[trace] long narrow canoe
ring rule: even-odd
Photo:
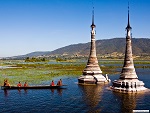
[[[47,85],[43,86],[44,85],[40,85],[38,86],[31,86],[23,87],[25,86],[20,87],[16,86],[1,86],[2,91],[3,90],[8,89],[63,89],[63,86],[67,86],[65,85],[59,86],[55,85],[57,86],[51,86]]]

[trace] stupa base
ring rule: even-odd
[[[134,93],[144,91],[148,88],[143,87],[145,86],[144,85],[143,81],[139,81],[138,79],[128,79],[122,80],[121,79],[113,81],[113,86],[110,88],[114,91],[126,93],[136,92]]]
[[[98,75],[81,75],[78,79],[78,83],[81,84],[96,84],[107,83],[111,80],[110,79],[109,80],[107,76],[107,80],[102,74]]]

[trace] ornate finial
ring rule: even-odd
[[[92,17],[92,23],[94,26],[94,8],[93,6]]]
[[[92,28],[96,27],[94,23],[94,7],[93,5],[92,16],[92,25],[91,26]]]
[[[129,18],[129,1],[128,4],[128,23],[126,29],[132,29],[130,25]]]

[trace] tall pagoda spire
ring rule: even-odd
[[[94,7],[93,5],[92,17],[92,23],[91,27],[94,27],[92,28],[96,27],[94,23]]]
[[[94,8],[93,6],[92,14],[92,18],[91,31],[91,45],[90,52],[89,61],[90,63],[91,61],[90,61],[92,57],[93,58],[96,60],[92,61],[93,62],[96,62],[98,65],[98,62],[96,54],[96,49],[95,36],[96,32],[95,34],[95,29],[96,25],[94,23]]]
[[[128,23],[126,29],[130,29],[128,30],[132,29],[130,25],[130,21],[129,14],[129,1],[128,3]]]
[[[113,90],[123,92],[134,92],[141,91],[147,89],[144,86],[144,85],[143,81],[139,81],[138,78],[137,74],[136,74],[133,61],[132,52],[131,34],[130,32],[131,28],[129,20],[129,3],[128,6],[128,21],[126,29],[127,30],[126,41],[126,45],[125,54],[124,63],[120,76],[119,80],[114,80],[113,83],[113,87],[112,85]]]
[[[120,74],[120,79],[126,79],[124,78],[132,79],[130,78],[134,79],[132,78],[137,79],[138,78],[136,74],[133,61],[132,52],[132,48],[131,37],[131,33],[130,33],[132,28],[131,28],[129,20],[129,2],[128,5],[128,21],[126,29],[127,30],[126,43],[126,48],[125,52],[124,65],[122,69],[121,76]]]
[[[92,17],[91,32],[91,42],[90,53],[87,64],[84,70],[83,71],[83,75],[78,78],[78,82],[80,83],[93,84],[93,83],[96,84],[101,82],[105,82],[109,81],[107,80],[106,79],[102,74],[102,72],[99,66],[96,54],[96,48],[95,33],[95,29],[96,25],[94,23],[94,6],[92,12]]]

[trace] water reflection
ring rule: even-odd
[[[21,89],[18,89],[18,93],[21,93]]]
[[[120,100],[120,105],[121,113],[133,113],[133,110],[136,110],[136,104],[137,98],[138,98],[144,94],[130,93],[131,94],[121,93],[113,92],[114,94],[114,96],[115,94],[118,100],[119,102]]]
[[[103,85],[89,85],[83,86],[79,85],[79,89],[80,87],[82,89],[83,93],[82,97],[85,103],[87,104],[88,108],[86,109],[89,109],[88,112],[94,112],[99,113],[101,110],[99,104],[100,100],[101,102],[101,97],[103,90]]]
[[[62,95],[62,90],[64,89],[57,89],[57,93],[60,95]]]
[[[49,90],[53,95],[56,91],[59,95],[62,95],[62,91],[65,89],[38,89],[41,90]],[[16,89],[16,90],[20,96],[23,94],[27,95],[31,90],[27,89]],[[9,90],[6,89],[2,91],[4,91],[4,96],[6,97],[10,96],[7,94],[9,94]],[[32,90],[34,90],[33,88]],[[36,88],[36,90],[37,90],[37,89]]]
[[[6,98],[8,95],[8,91],[6,90],[4,90],[4,94]]]
[[[27,94],[28,92],[28,90],[26,89],[24,89],[24,94]]]
[[[54,93],[54,90],[56,89],[50,89],[51,92]]]
[[[63,89],[51,89],[50,90],[53,95],[56,90],[58,91],[56,92],[60,95],[62,95],[62,93]]]

